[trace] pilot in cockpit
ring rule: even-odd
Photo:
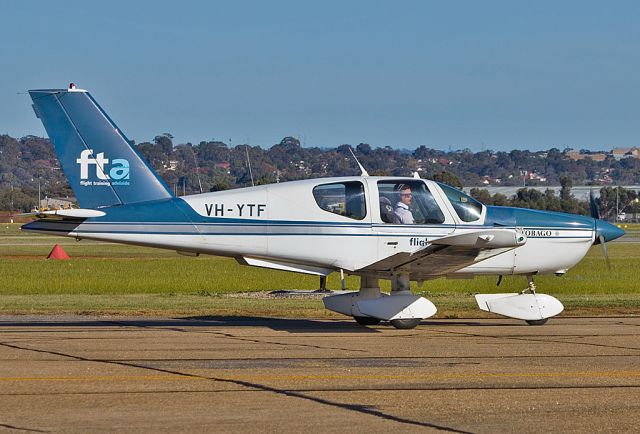
[[[396,187],[396,191],[398,195],[398,200],[394,208],[395,222],[393,223],[400,224],[415,224],[415,220],[413,215],[409,208],[412,198],[412,193],[411,188],[405,184],[401,184]]]

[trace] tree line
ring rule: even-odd
[[[524,178],[523,173],[537,173],[547,178],[546,186],[563,183],[563,191],[558,197],[551,190],[544,192],[524,187],[512,198],[489,194],[483,188],[473,189],[472,194],[485,203],[582,213],[588,213],[588,204],[579,202],[565,193],[564,185],[597,184],[594,180],[604,173],[617,183],[632,184],[640,183],[640,159],[628,158],[618,161],[613,159],[597,162],[589,159],[573,161],[557,148],[537,152],[525,150],[472,152],[468,150],[443,151],[420,146],[413,150],[395,149],[391,147],[373,147],[363,142],[352,148],[359,160],[371,175],[410,176],[416,171],[424,178],[435,179],[456,186],[481,186],[485,179],[501,179],[501,185],[540,185],[540,180]],[[295,137],[286,137],[269,148],[246,144],[231,146],[219,140],[203,141],[195,145],[190,143],[174,144],[172,134],[165,133],[157,136],[153,140],[135,145],[138,151],[177,195],[188,194],[317,177],[358,175],[360,171],[351,154],[351,147],[345,144],[335,148],[303,147]],[[37,201],[39,185],[44,197],[73,197],[49,139],[32,136],[16,138],[0,134],[0,210],[29,210]],[[625,201],[633,201],[635,192],[625,192]],[[603,207],[607,204],[608,190],[604,188]]]

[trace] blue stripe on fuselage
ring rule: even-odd
[[[488,206],[485,221],[485,226],[496,227],[519,227],[535,229],[574,230],[588,230],[593,231],[595,227],[595,220],[590,217],[579,215],[558,212],[534,210],[521,208],[508,207]]]
[[[417,231],[445,227],[452,228],[456,225],[415,225],[411,227],[416,231],[410,234],[358,233],[326,233],[327,229],[350,229],[359,230],[387,228],[387,229],[400,228],[407,229],[407,225],[400,225],[360,222],[337,222],[315,221],[243,219],[233,218],[208,217],[198,214],[183,200],[178,197],[165,200],[139,203],[102,208],[106,215],[77,222],[79,232],[104,233],[186,235],[246,235],[293,236],[365,236],[408,237],[417,236],[440,237],[444,234],[425,234]],[[519,227],[525,230],[551,230],[576,231],[593,230],[592,219],[582,216],[567,214],[506,207],[487,207],[487,217],[485,225],[461,225],[456,227],[463,229],[493,229],[497,228],[512,229]],[[536,236],[530,235],[529,238],[590,238],[585,236]],[[29,224],[22,227],[26,230],[43,230],[42,225]],[[54,231],[55,221],[47,221],[47,227]],[[263,231],[245,231],[252,228],[263,227]],[[61,226],[57,231],[65,232]],[[105,226],[110,226],[109,230],[105,230]],[[310,232],[315,229],[321,232]],[[296,228],[303,231],[295,232]],[[292,231],[282,230],[287,228]]]

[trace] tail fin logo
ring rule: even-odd
[[[111,168],[106,169],[110,162],[105,156],[103,152],[99,153],[94,157],[92,149],[84,149],[81,153],[76,162],[80,167],[80,184],[83,186],[116,185],[129,185],[129,170],[130,168],[129,161],[125,159],[115,159],[111,160]],[[98,180],[89,180],[89,165],[95,165],[95,175]]]

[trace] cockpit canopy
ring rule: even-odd
[[[365,183],[359,180],[346,180],[317,185],[313,189],[313,196],[317,205],[323,210],[330,213],[356,220],[364,220],[367,215],[367,204],[366,191],[372,192],[377,188],[381,222],[391,224],[415,224],[424,225],[444,223],[450,213],[442,208],[443,195],[437,192],[438,200],[434,197],[434,193],[431,189],[437,189],[433,183],[418,179],[408,179],[371,179],[367,181],[368,189],[365,188]],[[468,195],[445,184],[436,183],[445,195],[460,220],[467,223],[478,221],[482,217],[483,205]],[[371,196],[371,201],[375,201],[375,196]]]

